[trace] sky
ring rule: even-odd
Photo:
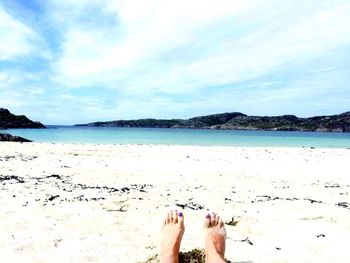
[[[71,124],[111,120],[147,118],[185,118],[223,112],[241,112],[251,115],[273,115],[292,114],[302,117],[337,114],[350,110],[350,0],[210,0],[28,0],[0,0],[0,107],[8,108],[14,114],[26,114],[29,118],[48,124]]]

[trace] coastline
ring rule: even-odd
[[[279,131],[250,131],[228,130],[188,129],[129,128],[91,127],[58,126],[52,127],[48,126],[47,129],[14,129],[6,130],[7,133],[25,138],[35,142],[40,142],[94,144],[101,144],[105,145],[114,144],[121,144],[125,145],[134,144],[176,145],[197,146],[259,147],[292,147],[339,148],[350,148],[350,133],[322,132],[301,132]]]
[[[225,225],[228,232],[226,257],[234,262],[346,262],[350,260],[344,240],[350,235],[350,187],[346,173],[350,150],[336,148],[258,147],[204,146],[160,145],[40,143],[11,143],[1,142],[0,162],[1,187],[0,196],[0,226],[3,232],[0,243],[0,252],[4,257],[3,262],[20,262],[24,260],[60,262],[141,262],[158,252],[159,228],[164,212],[171,208],[183,208],[186,220],[186,231],[181,251],[186,251],[203,246],[200,220],[207,211],[215,211],[222,215],[225,221],[230,221],[233,217],[239,221],[236,227]]]

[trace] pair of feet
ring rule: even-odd
[[[170,211],[166,216],[161,231],[161,240],[160,263],[177,263],[179,259],[179,253],[181,241],[185,230],[184,221],[184,216],[182,212],[174,211]],[[210,263],[213,262],[217,263],[226,262],[224,259],[226,232],[223,221],[217,214],[213,213],[207,215],[204,220],[205,248],[206,262]]]

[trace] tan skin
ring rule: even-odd
[[[164,220],[161,232],[161,240],[160,263],[179,263],[179,252],[182,238],[185,230],[183,213],[179,212],[177,210],[168,212]],[[226,233],[223,221],[217,214],[213,213],[207,215],[204,220],[205,244],[205,248],[206,262],[211,263],[219,263],[226,262],[224,258]]]

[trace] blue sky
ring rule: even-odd
[[[350,0],[312,0],[305,1],[285,0],[217,0],[213,1],[197,0],[46,0],[0,0],[0,107],[5,107],[17,114],[23,114],[47,124],[72,124],[103,120],[132,119],[149,117],[160,118],[183,118],[214,113],[237,111],[253,115],[269,115],[292,114],[303,116],[341,113],[350,110]]]

